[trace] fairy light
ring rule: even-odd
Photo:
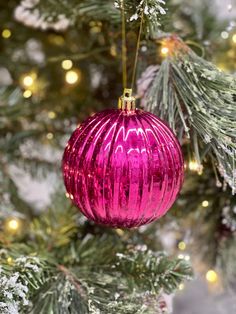
[[[65,194],[66,198],[69,198],[70,196],[70,195],[67,191]]]
[[[180,285],[179,283],[179,287],[178,287],[180,291],[184,290],[185,286],[182,282]]]
[[[20,225],[20,223],[18,219],[16,218],[12,218],[8,220],[7,219],[6,225],[6,229],[9,231],[14,233],[15,232],[19,229]]]
[[[202,203],[202,207],[208,207],[209,203],[207,200],[204,200]]]
[[[54,137],[53,133],[49,132],[49,134],[48,132],[46,136],[48,140],[54,139],[52,138]]]
[[[7,39],[11,37],[11,31],[8,29],[4,29],[2,32],[2,37],[5,39]]]
[[[22,75],[22,78],[21,76],[20,80],[23,86],[27,89],[32,89],[32,88],[37,77],[36,73],[32,72],[33,73],[29,73]]]
[[[222,33],[221,31],[221,36],[223,39],[227,39],[229,37],[229,33],[225,31],[223,31]]]
[[[190,161],[189,162],[188,167],[190,171],[197,172],[198,172],[199,175],[203,174],[202,173],[202,165],[197,162],[197,161],[192,160]]]
[[[33,83],[33,78],[32,77],[27,75],[27,77],[26,75],[23,79],[23,83],[26,87],[30,87]]]
[[[77,72],[73,70],[69,70],[71,71],[67,71],[65,77],[65,79],[67,83],[72,85],[76,83],[77,81],[78,83],[79,77],[80,79],[78,72]]]
[[[8,225],[9,229],[16,230],[18,229],[19,225],[18,221],[15,219],[11,219],[8,223]]]
[[[7,259],[7,262],[9,265],[12,264],[13,260],[12,257],[9,256]]]
[[[209,270],[208,272],[207,270],[206,276],[206,280],[210,283],[216,283],[218,281],[218,277],[217,273],[213,270]]]
[[[189,164],[189,169],[192,171],[197,171],[198,167],[198,163],[195,161],[190,161]]]
[[[63,60],[61,64],[61,65],[64,70],[68,70],[72,68],[73,64],[73,62],[71,60],[67,59],[65,60]]]
[[[186,249],[186,245],[184,241],[180,241],[178,244],[178,248],[183,251]]]
[[[29,90],[25,90],[23,93],[23,97],[26,98],[30,98],[32,96],[32,92]]]
[[[236,32],[232,37],[232,42],[236,44]]]
[[[56,115],[57,114],[53,111],[49,111],[48,113],[48,117],[51,119],[55,119]]]
[[[169,48],[167,47],[162,47],[161,50],[161,55],[163,56],[167,56],[169,52]]]

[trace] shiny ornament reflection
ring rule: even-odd
[[[140,110],[129,110],[112,109],[98,113],[88,119],[75,130],[70,139],[64,152],[62,168],[63,168],[64,180],[67,192],[74,204],[78,206],[86,217],[100,224],[104,224],[112,227],[127,228],[135,227],[152,222],[164,215],[174,202],[183,182],[183,171],[184,167],[181,149],[177,139],[167,125],[153,114]]]

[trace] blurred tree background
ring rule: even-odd
[[[146,10],[138,61],[136,93],[140,106],[163,115],[177,134],[183,147],[185,162],[185,183],[177,201],[167,215],[159,221],[133,230],[110,229],[87,221],[71,203],[64,188],[61,172],[61,157],[67,141],[74,128],[89,116],[106,108],[116,108],[118,98],[122,93],[122,60],[121,1],[99,0],[59,0],[0,1],[1,34],[0,39],[0,208],[0,313],[171,313],[170,300],[173,292],[184,293],[187,288],[183,280],[192,278],[191,262],[196,277],[204,278],[212,293],[229,291],[235,291],[236,268],[235,264],[236,222],[235,171],[236,129],[236,3],[232,0],[220,5],[220,1],[206,1],[168,0],[125,1],[127,58],[128,79],[131,77],[139,26],[140,14]],[[215,99],[221,99],[218,121],[221,127],[220,116],[224,114],[227,133],[214,127],[212,138],[204,141],[204,132],[211,123],[211,116],[204,121],[201,137],[189,121],[190,137],[183,125],[188,122],[185,111],[183,121],[176,114],[172,117],[169,106],[164,113],[152,100],[153,94],[164,95],[166,83],[163,78],[158,88],[152,83],[152,97],[146,97],[153,77],[165,77],[165,60],[171,60],[169,65],[177,70],[182,59],[203,71],[198,74],[213,108]],[[170,38],[174,33],[188,46],[190,58],[179,50],[177,57],[170,48],[162,39]],[[176,86],[189,85],[195,69],[176,75]],[[180,107],[191,104],[188,92],[181,94]],[[222,141],[229,144],[219,150],[218,133],[222,135]],[[207,70],[210,78],[205,84],[203,75]],[[196,107],[201,105],[200,98],[196,98]],[[203,59],[214,64],[204,63]]]

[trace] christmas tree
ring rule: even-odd
[[[94,0],[73,1],[37,0],[12,0],[0,4],[1,31],[0,102],[1,135],[0,140],[0,313],[122,313],[126,314],[147,313],[184,313],[171,305],[175,293],[185,295],[187,282],[194,278],[203,278],[211,291],[220,291],[221,295],[234,291],[236,274],[235,262],[236,198],[236,78],[234,74],[236,67],[236,3],[230,2],[222,8],[210,1],[162,0]],[[158,211],[145,218],[145,213],[132,213],[140,220],[121,220],[122,205],[113,221],[110,210],[107,219],[102,221],[94,211],[95,195],[110,195],[105,201],[115,203],[114,195],[107,192],[113,185],[113,177],[108,174],[109,184],[102,178],[95,186],[95,172],[102,177],[94,154],[88,164],[86,157],[78,159],[72,148],[77,146],[70,147],[68,141],[73,131],[82,133],[87,124],[80,124],[89,117],[91,125],[101,110],[112,109],[114,113],[124,110],[127,117],[138,111],[133,107],[136,98],[136,106],[148,112],[145,123],[152,119],[153,134],[159,136],[154,129],[161,125],[163,139],[168,133],[167,141],[162,140],[157,152],[163,169],[155,168],[150,178],[152,187],[145,192],[145,184],[139,187],[122,184],[123,180],[134,178],[135,171],[121,176],[119,184],[123,186],[117,197],[129,199],[127,211],[133,211],[133,199],[128,195],[143,195],[142,204],[148,208],[143,196],[154,191],[152,202],[157,203],[158,193],[162,193]],[[95,145],[103,135],[98,132],[95,137],[80,138],[80,145]],[[150,154],[149,165],[155,162],[145,131],[144,152]],[[70,152],[68,159],[63,165],[65,188],[61,168],[64,147]],[[176,195],[181,186],[183,165],[185,169],[184,184],[175,202]],[[177,137],[182,147],[184,163],[178,151]],[[84,190],[83,179],[95,189]],[[190,312],[188,301],[182,305],[188,314],[197,312]],[[139,119],[137,137],[142,133],[142,124]],[[156,121],[151,113],[163,120],[163,125]],[[172,187],[164,184],[167,175]],[[128,170],[139,167],[139,161]],[[161,218],[173,202],[170,211]],[[131,152],[125,152],[122,161]],[[222,313],[234,313],[233,308],[228,311]],[[143,170],[142,177],[144,183],[145,174]],[[75,199],[80,194],[80,202]]]

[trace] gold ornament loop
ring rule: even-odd
[[[122,110],[132,111],[135,110],[135,98],[136,97],[132,96],[132,89],[126,88],[124,88],[124,90],[123,94],[119,99],[118,104],[118,108]]]

